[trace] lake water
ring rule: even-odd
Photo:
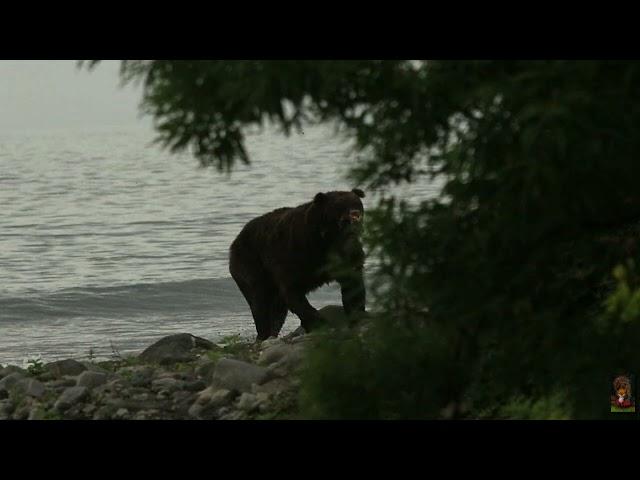
[[[238,167],[229,178],[213,169],[201,169],[191,155],[172,155],[151,144],[154,134],[147,127],[0,133],[0,363],[22,364],[26,359],[40,357],[45,361],[64,358],[110,357],[114,350],[122,354],[137,352],[168,333],[188,332],[214,341],[228,335],[256,336],[248,306],[228,273],[228,247],[245,223],[253,217],[282,206],[294,206],[309,201],[318,192],[353,187],[344,178],[349,162],[347,145],[333,136],[331,128],[314,128],[288,138],[271,132],[252,135],[247,142],[253,165]],[[309,298],[316,308],[340,301],[338,286],[329,286],[312,293]],[[413,199],[433,195],[437,188],[432,185],[411,186]],[[288,314],[283,334],[300,325],[296,316]],[[366,209],[373,196],[364,199]]]

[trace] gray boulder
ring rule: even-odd
[[[212,379],[212,385],[232,391],[245,392],[250,392],[253,384],[259,385],[271,379],[273,375],[265,368],[249,363],[233,359],[223,358],[218,361]]]
[[[284,343],[283,338],[277,338],[271,337],[261,342],[260,346],[260,350],[264,350],[273,346],[282,344]]]
[[[282,378],[276,378],[261,385],[254,385],[252,389],[252,393],[265,393],[269,395],[276,395],[282,392],[290,390],[293,388],[290,381]]]
[[[210,381],[216,366],[217,361],[209,360],[200,363],[196,368],[195,373],[205,381],[208,382]]]
[[[305,335],[303,335],[290,339],[289,342],[291,344],[302,344],[306,343],[310,341],[310,337]]]
[[[213,387],[209,387],[201,392],[200,392],[196,400],[191,406],[188,411],[188,413],[191,417],[203,419],[208,419],[217,417],[220,410],[231,403],[236,396],[236,393],[226,389],[215,390]]]
[[[152,410],[141,410],[137,412],[133,418],[133,420],[147,420],[153,418],[157,413],[156,411]]]
[[[31,409],[32,408],[28,405],[19,405],[14,412],[11,417],[14,420],[27,420],[29,416]]]
[[[246,420],[247,418],[247,414],[243,411],[232,410],[228,413],[226,413],[218,418],[220,420]]]
[[[200,419],[203,417],[203,412],[206,406],[197,402],[194,402],[190,407],[187,412],[189,416],[193,418]]]
[[[196,403],[203,405],[207,403],[211,400],[212,395],[218,391],[224,391],[222,390],[216,390],[214,387],[210,386],[205,389],[197,393]]]
[[[47,382],[47,383],[56,379],[57,377],[50,372],[45,370],[45,371],[41,373],[38,375],[38,379],[43,382]]]
[[[98,408],[96,405],[92,404],[88,404],[82,409],[82,413],[86,416],[92,416],[97,409]]]
[[[192,381],[188,381],[184,383],[183,388],[185,391],[192,392],[196,392],[201,390],[206,387],[206,385],[204,381],[200,380],[196,380]]]
[[[338,305],[329,305],[319,309],[318,312],[321,317],[326,323],[328,325],[332,327],[337,327],[350,325],[355,321],[368,314],[364,313],[358,313],[351,317],[346,315],[342,306]],[[301,326],[292,332],[282,337],[286,341],[294,341],[305,337],[306,332],[302,326]]]
[[[119,370],[118,373],[121,377],[127,378],[132,386],[137,387],[145,387],[149,386],[153,378],[155,371],[152,366],[144,365],[138,366],[125,367]]]
[[[181,389],[185,382],[171,377],[162,377],[152,381],[151,388],[156,391],[165,390],[171,392]]]
[[[81,386],[77,386],[73,387],[70,387],[64,390],[54,405],[54,408],[58,410],[65,410],[83,400],[87,397],[88,393],[88,388]]]
[[[118,419],[122,420],[130,418],[129,417],[129,410],[125,408],[119,408],[115,413],[113,417],[114,419]]]
[[[56,389],[70,387],[76,385],[77,379],[74,377],[67,376],[47,383],[50,388]]]
[[[5,419],[10,418],[11,415],[14,411],[16,407],[15,403],[11,400],[7,399],[0,401],[0,418]]]
[[[248,413],[258,408],[258,403],[256,395],[251,393],[243,393],[238,400],[236,405],[238,409],[244,411]]]
[[[30,420],[44,420],[44,411],[41,406],[36,406],[31,409],[27,419]]]
[[[88,371],[104,373],[108,373],[108,370],[107,370],[103,367],[93,362],[89,361],[83,361],[82,364],[86,367]]]
[[[36,398],[41,398],[45,393],[45,385],[37,379],[30,378],[26,378],[21,380],[13,387],[25,395]]]
[[[45,369],[57,377],[67,376],[76,376],[80,374],[88,368],[76,360],[71,359],[67,359],[49,363],[45,365]]]
[[[297,343],[293,344],[289,343],[288,344],[276,345],[263,351],[258,361],[259,364],[267,366],[269,371],[275,376],[286,377],[292,372],[296,371],[302,366],[305,349],[304,343]]]
[[[197,393],[196,403],[203,405],[206,404],[214,404],[217,408],[228,404],[237,396],[237,393],[226,389],[217,389],[212,386],[210,386],[205,389]]]
[[[26,377],[23,374],[18,372],[14,372],[4,377],[0,382],[0,391],[9,391]]]
[[[0,379],[1,379],[13,373],[20,373],[24,375],[28,375],[26,370],[21,368],[14,365],[9,365],[5,367],[0,367]]]
[[[216,348],[214,344],[208,340],[185,333],[165,337],[150,346],[141,353],[138,358],[146,362],[166,365],[174,363],[187,362],[194,360],[198,351],[205,350],[210,350]]]
[[[304,356],[305,349],[303,344],[296,344],[291,346],[280,358],[274,365],[278,368],[284,368],[289,371],[296,371],[302,364]]]
[[[236,405],[238,409],[248,413],[259,410],[261,406],[266,404],[269,400],[269,395],[264,392],[260,392],[255,394],[251,393],[243,393],[238,400]]]
[[[174,404],[182,404],[186,402],[187,403],[191,404],[193,400],[194,396],[195,395],[191,392],[186,391],[182,390],[178,390],[173,393],[172,397],[171,397]]]
[[[288,341],[289,341],[296,338],[304,336],[306,332],[302,326],[301,326],[297,328],[297,329],[290,333],[282,337],[283,340]]]
[[[260,365],[270,365],[275,363],[284,361],[288,363],[299,361],[301,357],[301,353],[303,349],[303,345],[286,343],[279,343],[281,344],[276,344],[262,351],[257,363]]]
[[[112,418],[116,411],[115,407],[111,405],[102,405],[94,412],[93,416],[93,420],[107,420]]]
[[[82,387],[86,387],[90,389],[97,387],[106,383],[109,376],[105,373],[94,371],[87,370],[81,373],[78,377],[76,385]]]
[[[221,389],[216,391],[211,395],[208,405],[211,408],[217,409],[227,405],[234,399],[236,395],[231,391],[225,389]]]

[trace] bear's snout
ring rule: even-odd
[[[362,219],[362,213],[358,210],[351,210],[349,214],[349,219],[351,223],[358,222],[360,222]]]
[[[339,226],[342,231],[348,234],[354,233],[359,234],[362,229],[362,219],[363,215],[361,210],[356,210],[354,209],[345,214],[340,218],[339,222]]]

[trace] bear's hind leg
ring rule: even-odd
[[[285,301],[276,293],[272,299],[270,312],[271,326],[271,336],[277,337],[279,334],[284,324],[288,311]]]
[[[264,284],[255,288],[253,292],[252,301],[250,305],[257,332],[257,340],[261,341],[273,336],[277,336],[286,316],[286,306],[283,313],[278,304],[279,297],[274,286]]]
[[[276,295],[275,288],[265,271],[260,267],[255,258],[249,253],[232,246],[229,267],[230,273],[246,300],[250,308],[256,329],[258,342],[264,340],[271,336],[271,327],[270,316],[271,298]]]
[[[261,300],[260,295],[256,295],[256,292],[252,290],[246,282],[238,279],[234,279],[246,300],[250,308],[256,329],[257,330],[258,340],[263,340],[269,337],[271,328],[269,322],[264,320],[265,315],[263,313],[264,309],[263,300]]]

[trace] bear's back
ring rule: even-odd
[[[253,248],[263,247],[266,240],[273,236],[286,220],[290,211],[295,209],[291,207],[282,207],[254,218],[246,223],[232,244],[232,247],[240,243],[247,244],[248,247]]]

